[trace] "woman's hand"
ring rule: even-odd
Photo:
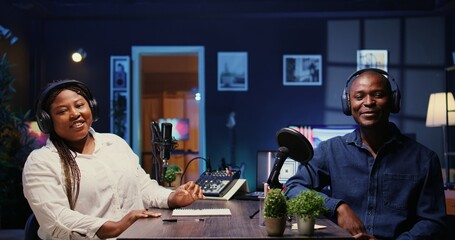
[[[137,220],[141,218],[156,218],[161,216],[161,213],[156,213],[151,211],[145,210],[134,210],[125,215],[120,221],[114,222],[116,221],[108,221],[103,224],[98,230],[96,234],[99,238],[103,239],[108,238],[114,238],[118,236],[130,226]]]
[[[182,207],[192,204],[194,202],[199,199],[205,199],[205,197],[202,192],[202,190],[199,185],[196,184],[192,181],[190,181],[185,184],[178,187],[174,192],[170,194],[168,200],[168,204],[169,208],[173,208]]]

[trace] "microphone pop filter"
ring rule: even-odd
[[[294,129],[290,128],[283,128],[277,132],[276,136],[279,147],[285,147],[288,149],[290,158],[303,164],[307,164],[313,157],[314,151],[312,146],[308,139],[298,131]]]

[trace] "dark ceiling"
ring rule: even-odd
[[[451,14],[455,11],[454,0],[6,0],[13,6],[34,16],[46,18],[154,18],[177,17],[193,17],[218,16],[222,17],[228,15],[232,17],[239,16],[250,16],[264,15],[281,17],[284,13],[287,16],[306,17],[384,16],[388,15],[407,16],[412,15]]]

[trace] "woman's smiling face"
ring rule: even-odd
[[[50,115],[53,123],[53,127],[56,134],[69,143],[73,142],[77,142],[86,138],[93,121],[91,109],[89,104],[85,98],[74,91],[66,89],[58,94],[50,106]]]

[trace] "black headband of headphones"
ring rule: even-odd
[[[36,119],[39,127],[42,132],[46,133],[50,133],[53,128],[52,121],[49,113],[46,112],[43,105],[48,98],[50,93],[56,90],[64,88],[70,86],[76,86],[80,88],[88,99],[86,99],[91,109],[92,113],[92,117],[94,122],[98,120],[98,107],[97,103],[88,87],[84,83],[77,80],[60,80],[62,81],[57,81],[50,84],[45,88],[38,99],[36,103]]]

